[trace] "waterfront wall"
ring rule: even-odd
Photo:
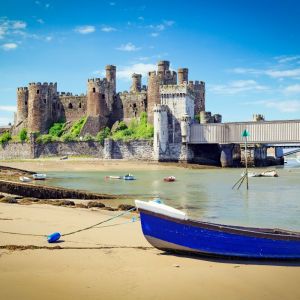
[[[153,160],[153,142],[148,140],[140,140],[127,142],[121,141],[115,141],[108,139],[106,139],[103,145],[98,142],[90,141],[85,142],[81,141],[77,142],[55,142],[42,144],[36,143],[7,143],[0,147],[0,160],[13,159],[26,159],[44,157],[69,156],[88,156],[103,159],[112,159]]]

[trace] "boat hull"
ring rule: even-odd
[[[274,237],[274,234],[241,230],[242,227],[227,227],[226,231],[222,226],[215,225],[208,223],[200,222],[189,220],[178,220],[174,218],[143,210],[140,210],[142,229],[145,237],[151,245],[161,250],[168,251],[184,252],[189,253],[207,256],[255,259],[265,259],[300,260],[300,236],[286,238],[282,236]]]

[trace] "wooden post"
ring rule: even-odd
[[[245,129],[242,134],[242,137],[246,138],[245,139],[245,171],[246,183],[246,187],[248,191],[249,188],[248,177],[248,173],[247,158],[247,137],[250,136],[248,131]]]

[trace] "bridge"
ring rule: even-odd
[[[244,143],[244,139],[242,136],[242,132],[246,129],[250,135],[247,139],[248,143],[257,144],[268,144],[269,147],[273,146],[276,147],[300,147],[300,120],[279,120],[275,121],[244,122],[223,123],[192,124],[191,127],[189,144],[228,144],[232,143],[239,144]]]

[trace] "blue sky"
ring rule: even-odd
[[[105,1],[87,0],[83,1],[51,0],[26,0],[22,1],[10,0],[1,0],[0,8],[0,125],[4,125],[13,120],[13,112],[16,108],[16,87],[25,86],[30,82],[57,82],[59,91],[78,93],[85,93],[87,77],[103,77],[104,66],[111,63],[117,66],[118,74],[117,91],[129,90],[131,73],[136,72],[146,74],[148,70],[153,70],[158,60],[171,60],[171,68],[175,70],[179,67],[189,67],[189,80],[202,80],[206,82],[206,109],[215,113],[221,113],[225,122],[251,120],[254,113],[262,113],[267,120],[282,119],[300,119],[300,1],[295,0],[203,1],[129,1],[111,0]],[[146,84],[146,75],[142,78]]]

